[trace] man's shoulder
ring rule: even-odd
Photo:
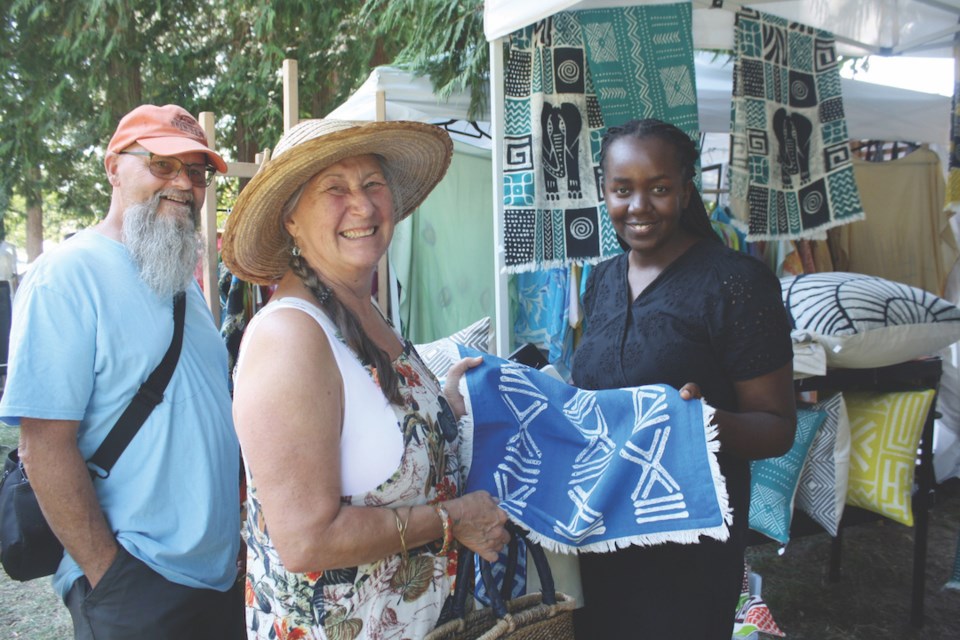
[[[84,278],[99,273],[110,272],[116,268],[116,260],[124,254],[116,250],[123,246],[93,231],[84,231],[70,238],[51,250],[44,252],[31,266],[28,271],[28,279],[40,281]]]

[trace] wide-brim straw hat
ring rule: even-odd
[[[418,207],[447,171],[452,155],[452,141],[445,130],[433,125],[407,121],[368,122],[322,119],[304,120],[285,133],[276,146],[271,158],[242,190],[226,222],[222,242],[222,259],[232,273],[243,281],[260,284],[271,284],[288,272],[291,244],[282,219],[282,208],[296,190],[323,169],[346,158],[374,153],[384,159],[391,178],[391,188],[402,209],[394,212],[396,221],[402,220]]]

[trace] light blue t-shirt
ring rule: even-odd
[[[235,580],[240,535],[239,496],[239,447],[232,422],[226,349],[196,284],[188,289],[183,345],[176,369],[159,404],[118,459],[108,479],[94,481],[98,499],[120,545],[170,581],[189,586],[226,591]],[[173,334],[172,299],[162,299],[144,284],[125,246],[90,229],[80,233],[36,262],[15,297],[10,344],[9,373],[0,406],[0,420],[16,426],[22,417],[80,421],[78,445],[85,460],[94,453],[143,382],[164,356]],[[54,587],[63,597],[82,571],[67,554],[54,577]]]

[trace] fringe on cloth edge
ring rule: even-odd
[[[668,532],[620,538],[578,546],[568,545],[547,537],[535,531],[512,512],[506,511],[510,519],[528,531],[527,537],[547,551],[562,554],[577,554],[581,552],[611,552],[631,546],[651,546],[670,542],[682,544],[696,544],[700,542],[700,537],[705,536],[723,542],[729,538],[729,527],[733,522],[733,515],[724,478],[720,471],[719,461],[717,455],[720,449],[717,426],[712,423],[716,410],[701,400],[707,457],[723,522],[718,526],[686,531]]]
[[[560,268],[564,268],[574,265],[582,266],[587,265],[595,265],[619,254],[612,254],[608,256],[599,256],[587,258],[573,258],[553,260],[544,262],[528,262],[520,264],[510,265],[506,265],[501,268],[501,273],[509,275]]]
[[[864,220],[867,216],[862,211],[858,214],[847,217],[842,220],[833,220],[814,229],[806,230],[800,233],[779,235],[777,234],[751,234],[747,231],[746,242],[767,241],[794,240],[822,240],[826,239],[826,230],[853,222]]]

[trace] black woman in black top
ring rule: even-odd
[[[672,125],[648,118],[608,130],[601,152],[606,207],[625,253],[599,264],[588,280],[584,298],[585,333],[573,357],[573,383],[583,389],[605,389],[664,382],[680,389],[683,397],[701,397],[714,408],[721,449],[719,457],[735,518],[729,541],[722,543],[707,539],[693,545],[667,544],[645,547],[632,546],[612,553],[581,554],[580,561],[586,607],[577,612],[577,638],[637,638],[730,639],[741,583],[749,504],[749,460],[783,455],[792,445],[796,426],[790,332],[776,276],[759,260],[724,247],[714,232],[693,181],[698,152],[691,138]]]

